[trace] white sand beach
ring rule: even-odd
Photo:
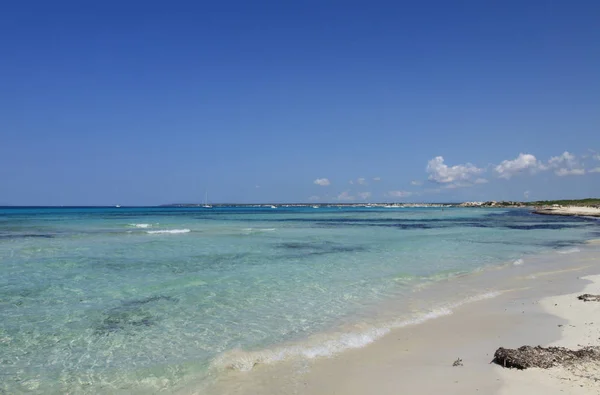
[[[538,214],[547,215],[576,216],[585,216],[600,217],[600,208],[592,207],[570,206],[558,207],[545,207],[534,210],[534,213]]]
[[[547,369],[534,368],[523,371],[511,369],[501,369],[500,373],[504,384],[499,394],[513,394],[523,395],[535,393],[554,394],[600,394],[600,361],[576,364],[568,367],[558,367]],[[577,296],[587,293],[596,295],[600,294],[600,275],[585,276],[581,279],[589,282],[581,292],[548,297],[541,300],[540,304],[544,310],[553,315],[562,318],[567,323],[560,325],[561,338],[547,345],[575,349],[579,349],[584,346],[600,346],[600,302],[585,302],[578,300]]]

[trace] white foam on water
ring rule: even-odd
[[[173,229],[171,230],[158,230],[148,231],[145,233],[152,234],[177,234],[188,233],[192,231],[189,229]]]
[[[514,261],[513,264],[513,265],[517,266],[522,265],[524,264],[524,260],[522,259],[518,259]]]
[[[395,321],[376,327],[367,328],[354,332],[328,334],[327,339],[309,341],[303,345],[299,344],[258,351],[247,352],[239,349],[231,350],[221,354],[211,362],[211,367],[219,369],[229,369],[243,371],[248,371],[258,364],[270,364],[293,358],[301,358],[312,359],[322,357],[330,357],[346,350],[362,348],[382,337],[394,329],[417,325],[441,317],[451,315],[453,309],[465,304],[492,298],[502,294],[495,291],[469,297],[461,301],[421,314],[409,319]]]
[[[562,254],[567,254],[576,253],[580,252],[580,249],[576,247],[572,248],[570,248],[562,250],[558,250],[557,253]]]
[[[151,224],[143,223],[139,223],[135,224],[131,224],[129,225],[138,228],[149,228],[153,226]]]
[[[243,232],[248,233],[253,233],[272,232],[277,230],[274,228],[245,228],[244,227]]]

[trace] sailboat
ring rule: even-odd
[[[213,208],[213,206],[208,204],[207,193],[206,191],[205,196],[205,200],[203,205],[201,206],[204,208]]]

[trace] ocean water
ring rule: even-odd
[[[448,313],[444,308],[414,311],[415,291],[458,276],[500,266],[522,267],[528,265],[528,257],[550,251],[565,254],[577,253],[584,240],[600,237],[600,223],[594,219],[536,216],[523,209],[419,208],[261,208],[234,207],[228,208],[0,208],[0,393],[138,393],[169,392],[201,386],[228,369],[249,370],[257,363],[274,363],[287,358],[317,358],[365,345],[394,327],[418,323]],[[382,307],[391,303],[397,306],[407,305],[405,318],[381,314]],[[453,305],[494,296],[493,292],[466,294],[457,295]]]

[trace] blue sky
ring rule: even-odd
[[[410,2],[385,1],[211,2],[45,2],[26,1],[4,4],[0,17],[0,204],[31,205],[142,205],[202,201],[206,190],[212,202],[399,201],[442,201],[600,197],[600,49],[600,3],[596,1],[444,1]]]

